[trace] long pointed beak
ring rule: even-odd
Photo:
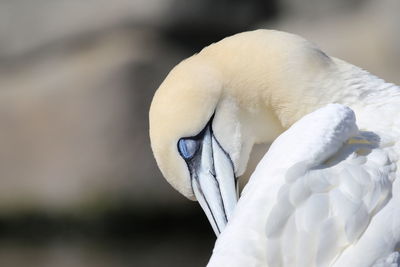
[[[196,162],[190,166],[192,177],[192,187],[195,195],[201,206],[205,212],[211,224],[214,231],[217,236],[222,232],[232,215],[238,199],[237,185],[232,162],[228,155],[221,146],[214,136],[210,124],[205,130],[202,141],[200,155],[195,160]]]

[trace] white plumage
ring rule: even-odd
[[[398,265],[396,254],[390,255],[400,237],[399,208],[394,208],[399,202],[392,194],[392,184],[395,176],[397,159],[393,146],[380,147],[380,138],[372,132],[358,131],[353,110],[338,104],[331,104],[304,117],[276,139],[250,179],[243,192],[236,209],[232,220],[217,241],[209,266],[266,266],[270,267],[287,266],[321,267],[328,266],[336,260],[335,266],[367,267],[372,265],[380,255],[388,255],[397,264],[387,263],[390,267]],[[369,239],[377,235],[383,238]]]

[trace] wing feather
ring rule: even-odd
[[[284,266],[309,267],[331,267],[334,261],[336,266],[369,266],[361,263],[374,261],[385,256],[394,241],[394,236],[400,236],[400,219],[393,219],[392,211],[395,204],[391,194],[397,163],[396,155],[390,146],[379,147],[379,138],[375,133],[359,131],[355,123],[354,113],[348,108],[336,104],[327,106],[305,116],[275,140],[253,174],[240,199],[232,219],[218,239],[209,266],[257,266],[280,267]],[[382,227],[388,219],[397,221],[384,233],[391,232],[382,237]],[[371,251],[369,257],[348,257],[349,253],[363,255],[366,246]],[[240,253],[240,257],[232,258],[236,253]],[[370,242],[371,238],[377,242]]]
[[[381,209],[383,205],[391,196],[390,191],[391,185],[389,177],[393,169],[386,153],[381,149],[371,145],[371,141],[361,135],[357,137],[357,143],[348,142],[331,158],[325,162],[306,170],[297,164],[294,170],[289,170],[283,186],[268,218],[267,228],[268,236],[267,242],[280,243],[280,254],[282,258],[279,262],[295,262],[296,264],[286,266],[329,266],[343,249],[357,241],[367,227],[375,213]],[[295,237],[292,242],[288,242],[289,236]],[[334,158],[340,156],[340,161]]]

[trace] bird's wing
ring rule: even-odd
[[[390,149],[379,148],[379,137],[373,133],[358,131],[353,113],[349,108],[335,104],[316,111],[304,117],[276,140],[252,176],[240,200],[232,221],[217,242],[210,264],[229,261],[228,254],[246,252],[239,257],[238,263],[230,266],[266,266],[270,267],[287,266],[329,266],[351,247],[355,246],[362,236],[367,232],[371,222],[390,201],[392,197],[392,185],[396,169],[395,161],[391,159]],[[377,259],[386,255],[376,255]],[[383,242],[376,241],[380,247]]]
[[[326,162],[305,170],[301,163],[290,168],[284,177],[286,182],[280,189],[276,201],[268,217],[266,226],[268,259],[271,263],[270,266],[329,266],[336,257],[344,250],[355,243],[366,230],[372,218],[387,204],[391,197],[392,175],[395,170],[395,164],[390,161],[385,151],[376,147],[366,135],[360,135],[355,143],[347,142],[337,154]]]

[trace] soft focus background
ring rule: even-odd
[[[329,54],[350,61],[391,82],[400,83],[400,1],[396,0],[197,0],[34,0],[0,0],[0,266],[87,267],[118,266],[204,266],[210,255],[215,238],[206,218],[196,203],[187,200],[176,192],[164,181],[153,159],[148,138],[148,111],[152,95],[172,67],[204,46],[234,33],[259,28],[274,28],[299,34],[315,42]],[[258,157],[266,148],[258,148]],[[251,165],[255,165],[257,155]]]

